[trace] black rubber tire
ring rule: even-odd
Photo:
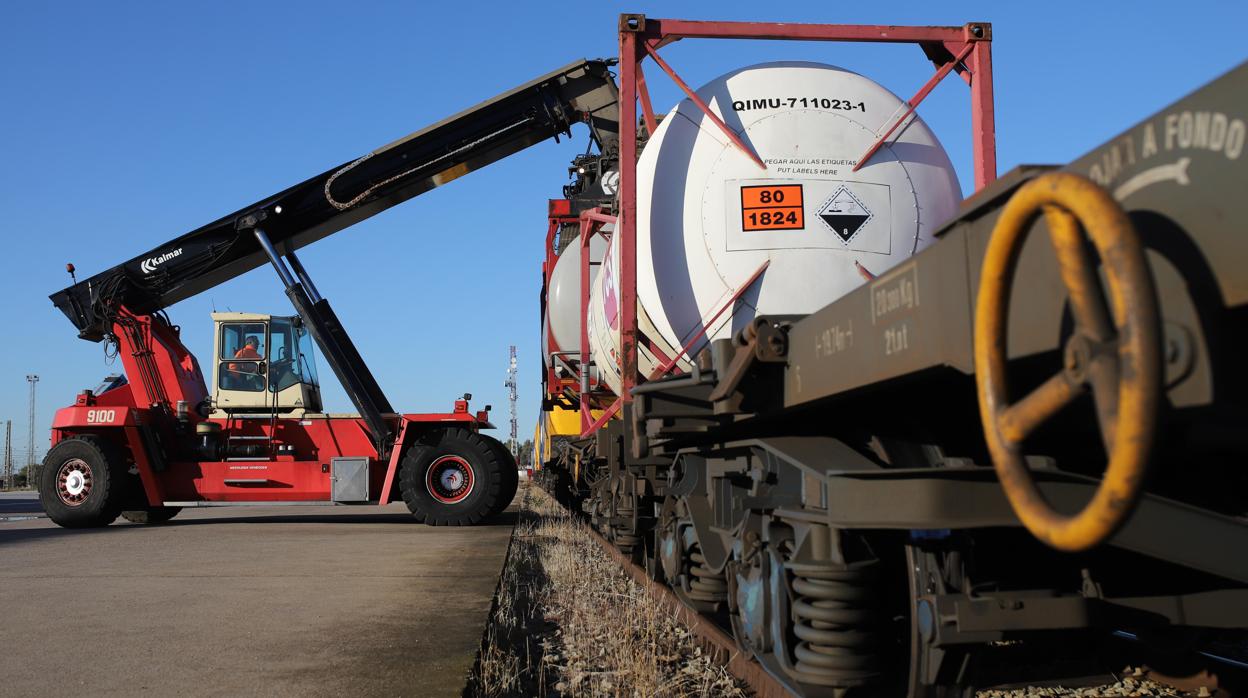
[[[503,465],[503,489],[501,490],[497,506],[491,511],[490,516],[496,516],[506,509],[512,502],[518,489],[519,475],[515,459],[503,443],[489,436],[481,435],[496,452],[496,456]]]
[[[506,485],[505,467],[495,449],[491,447],[487,438],[468,430],[452,428],[430,434],[409,448],[400,465],[399,484],[401,494],[410,511],[418,521],[431,525],[475,525],[487,519],[498,505]],[[472,470],[473,484],[471,490],[462,500],[452,503],[439,502],[428,489],[426,481],[430,466],[439,458],[450,455],[463,459]]]
[[[44,510],[52,521],[63,527],[74,528],[103,527],[113,522],[121,512],[127,498],[128,468],[119,450],[111,442],[96,436],[85,435],[63,440],[50,450],[44,460],[40,481],[40,499]],[[82,502],[72,506],[62,501],[58,493],[58,478],[61,467],[73,459],[81,459],[91,470],[91,488]]]
[[[166,523],[173,518],[181,511],[181,507],[174,507],[158,506],[156,507],[147,507],[140,509],[122,511],[121,516],[132,523],[155,525]]]

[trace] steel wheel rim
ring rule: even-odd
[[[73,507],[79,506],[89,497],[94,485],[94,480],[91,466],[83,460],[78,458],[73,458],[62,464],[57,473],[56,484],[58,497],[65,505]]]
[[[444,455],[431,462],[426,474],[426,490],[437,501],[444,504],[455,504],[461,502],[471,494],[475,487],[474,470],[465,458],[454,455]]]

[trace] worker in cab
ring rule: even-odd
[[[260,345],[259,339],[253,335],[247,337],[243,346],[235,352],[235,358],[242,359],[258,360],[262,357],[258,350]]]
[[[230,362],[227,366],[229,389],[242,390],[263,390],[263,378],[258,374],[259,364]],[[242,347],[234,353],[234,359],[250,362],[257,362],[263,358],[260,352],[260,341],[255,335],[247,337]]]

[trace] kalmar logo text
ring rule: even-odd
[[[149,274],[154,271],[157,266],[165,262],[182,254],[182,248],[179,248],[163,254],[157,257],[148,258],[142,261],[140,267],[144,274]]]

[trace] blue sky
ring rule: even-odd
[[[616,15],[624,11],[693,19],[900,24],[992,23],[1000,171],[1022,163],[1067,162],[1246,59],[1242,31],[1248,23],[1248,2],[946,2],[836,3],[792,1],[781,4],[716,2],[636,3],[258,3],[13,3],[7,6],[0,52],[2,167],[0,171],[0,292],[7,319],[0,351],[0,420],[13,419],[18,459],[26,453],[26,373],[40,374],[36,445],[43,452],[53,411],[109,372],[101,345],[81,341],[46,296],[68,284],[64,263],[74,262],[82,278],[577,58],[616,55]],[[475,406],[493,403],[499,438],[505,438],[507,345],[519,346],[521,438],[532,433],[539,398],[537,300],[546,199],[560,195],[568,161],[586,145],[583,130],[570,142],[544,144],[443,187],[307,248],[300,257],[333,303],[395,406],[405,411],[444,411],[458,393],[473,392]],[[908,98],[932,70],[916,47],[767,42],[686,41],[664,50],[665,58],[694,86],[744,64],[783,59],[823,61],[854,69]],[[291,307],[267,266],[169,309],[191,349],[204,358],[211,350],[210,308],[285,314]],[[968,91],[956,78],[937,89],[919,110],[954,158],[967,193],[971,190]],[[652,66],[647,71],[657,109],[667,110],[677,101],[677,91]],[[351,406],[323,364],[327,408],[343,412]]]

